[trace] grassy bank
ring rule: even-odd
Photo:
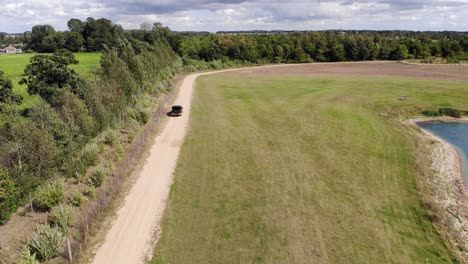
[[[162,228],[163,232],[152,263],[448,263],[455,262],[451,253],[434,228],[417,189],[416,173],[410,141],[395,116],[419,111],[426,107],[450,107],[468,109],[468,90],[465,83],[387,78],[338,78],[231,76],[206,76],[199,80],[194,104],[191,130],[182,151]],[[402,95],[409,96],[407,101],[397,100]]]
[[[30,58],[38,53],[24,53],[22,54],[18,54],[0,55],[0,69],[5,72],[5,77],[9,79],[13,82],[15,92],[23,96],[24,100],[22,106],[26,108],[32,106],[37,100],[35,96],[31,96],[27,93],[27,89],[26,85],[20,85],[17,83],[21,80],[23,73],[24,75],[24,70],[29,62]],[[81,76],[85,78],[89,78],[93,76],[92,71],[94,69],[99,68],[99,64],[101,56],[101,53],[74,53],[75,56],[79,63],[78,65],[72,65],[71,67],[75,69]]]

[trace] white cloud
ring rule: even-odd
[[[235,0],[111,0],[92,1],[80,0],[75,1],[61,0],[40,1],[36,0],[19,0],[15,2],[7,0],[0,0],[2,11],[0,18],[0,31],[13,32],[22,32],[30,29],[34,24],[50,24],[59,30],[65,30],[67,21],[71,18],[78,18],[83,20],[89,17],[104,17],[110,19],[126,28],[138,28],[141,23],[159,21],[175,30],[205,30],[209,31],[226,30],[273,29],[319,30],[324,29],[391,29],[414,30],[455,30],[464,31],[468,30],[468,0],[375,0],[371,1],[353,0],[291,0],[286,3],[282,1],[253,0],[249,1]]]

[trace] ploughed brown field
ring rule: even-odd
[[[253,69],[248,69],[223,73],[223,74],[234,75],[244,74],[253,75],[280,76],[289,76],[293,75],[304,76],[342,76],[383,77],[393,77],[412,78],[442,80],[468,81],[468,65],[457,64],[451,65],[418,65],[393,62],[387,62],[377,61],[375,62],[360,62],[338,63],[317,63],[309,64],[281,65],[273,67],[269,67]]]

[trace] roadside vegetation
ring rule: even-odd
[[[21,255],[26,259],[35,259],[39,261],[47,261],[66,252],[65,238],[70,239],[74,255],[84,246],[90,231],[102,215],[119,186],[114,177],[112,188],[102,186],[110,174],[121,181],[130,168],[121,171],[118,178],[114,170],[124,157],[127,144],[132,144],[134,139],[143,141],[138,135],[139,131],[150,119],[158,104],[172,88],[172,78],[182,67],[181,61],[164,39],[158,38],[151,44],[122,36],[114,38],[111,46],[102,45],[101,53],[77,53],[86,62],[82,66],[73,53],[67,50],[57,50],[52,54],[25,54],[0,56],[1,69],[6,68],[9,74],[0,73],[0,116],[2,123],[0,130],[0,156],[2,162],[0,176],[0,223],[4,224],[21,205],[17,216],[26,215],[36,218],[42,225],[35,230],[16,230],[15,226],[1,227],[0,242],[8,245],[7,250],[0,251],[0,258],[7,263],[17,263],[19,256],[20,244],[26,242],[27,246]],[[78,217],[65,217],[71,207],[75,216],[77,206],[82,206]],[[41,215],[55,215],[51,221],[43,222]],[[7,76],[11,77],[18,85],[11,81]],[[128,167],[135,163],[126,162]],[[139,141],[138,149],[143,149]],[[66,213],[62,208],[68,208]]]
[[[442,107],[468,109],[468,93],[466,83],[392,78],[328,77],[290,77],[227,75],[212,75],[199,78],[193,109],[191,129],[182,150],[162,227],[163,233],[155,251],[153,263],[381,263],[458,263],[450,245],[442,239],[433,212],[422,199],[417,184],[418,172],[413,155],[413,139],[405,131],[399,119],[413,115],[420,115],[423,109]],[[403,94],[407,94],[408,100],[397,100]]]

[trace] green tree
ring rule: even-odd
[[[18,95],[13,92],[13,86],[12,82],[4,77],[4,72],[0,70],[0,102],[3,103],[13,103],[17,104],[21,102],[23,98],[19,95]]]
[[[7,199],[13,194],[17,192],[17,188],[15,182],[11,179],[9,174],[8,173],[4,168],[0,167],[0,203],[6,200]]]
[[[346,58],[346,53],[343,44],[340,43],[335,45],[330,49],[330,60],[333,61],[344,61]]]
[[[392,59],[397,60],[402,60],[408,58],[409,51],[407,50],[409,49],[405,46],[406,45],[400,44],[393,50],[391,55]]]
[[[31,49],[38,52],[44,52],[43,46],[43,42],[45,38],[56,33],[55,29],[52,26],[48,25],[37,25],[32,28],[31,36],[30,40],[28,44]]]
[[[22,78],[19,84],[28,84],[28,93],[38,95],[48,102],[52,103],[53,96],[57,94],[60,90],[69,87],[74,93],[80,93],[84,85],[84,82],[74,70],[68,67],[71,64],[77,64],[78,62],[70,52],[61,51],[51,56],[47,55],[38,55],[34,56],[30,59],[30,63],[25,70],[26,78]]]
[[[38,52],[51,53],[55,52],[59,49],[63,48],[65,43],[64,34],[60,32],[55,32],[44,37],[42,41],[41,46]]]
[[[72,18],[67,22],[67,26],[70,31],[72,32],[76,32],[81,33],[83,31],[85,24],[85,23],[78,19],[74,18]]]
[[[81,34],[82,33],[80,33],[76,31],[70,31],[65,33],[65,38],[64,47],[69,50],[73,52],[77,52],[80,51],[83,46],[84,42],[84,40]]]

